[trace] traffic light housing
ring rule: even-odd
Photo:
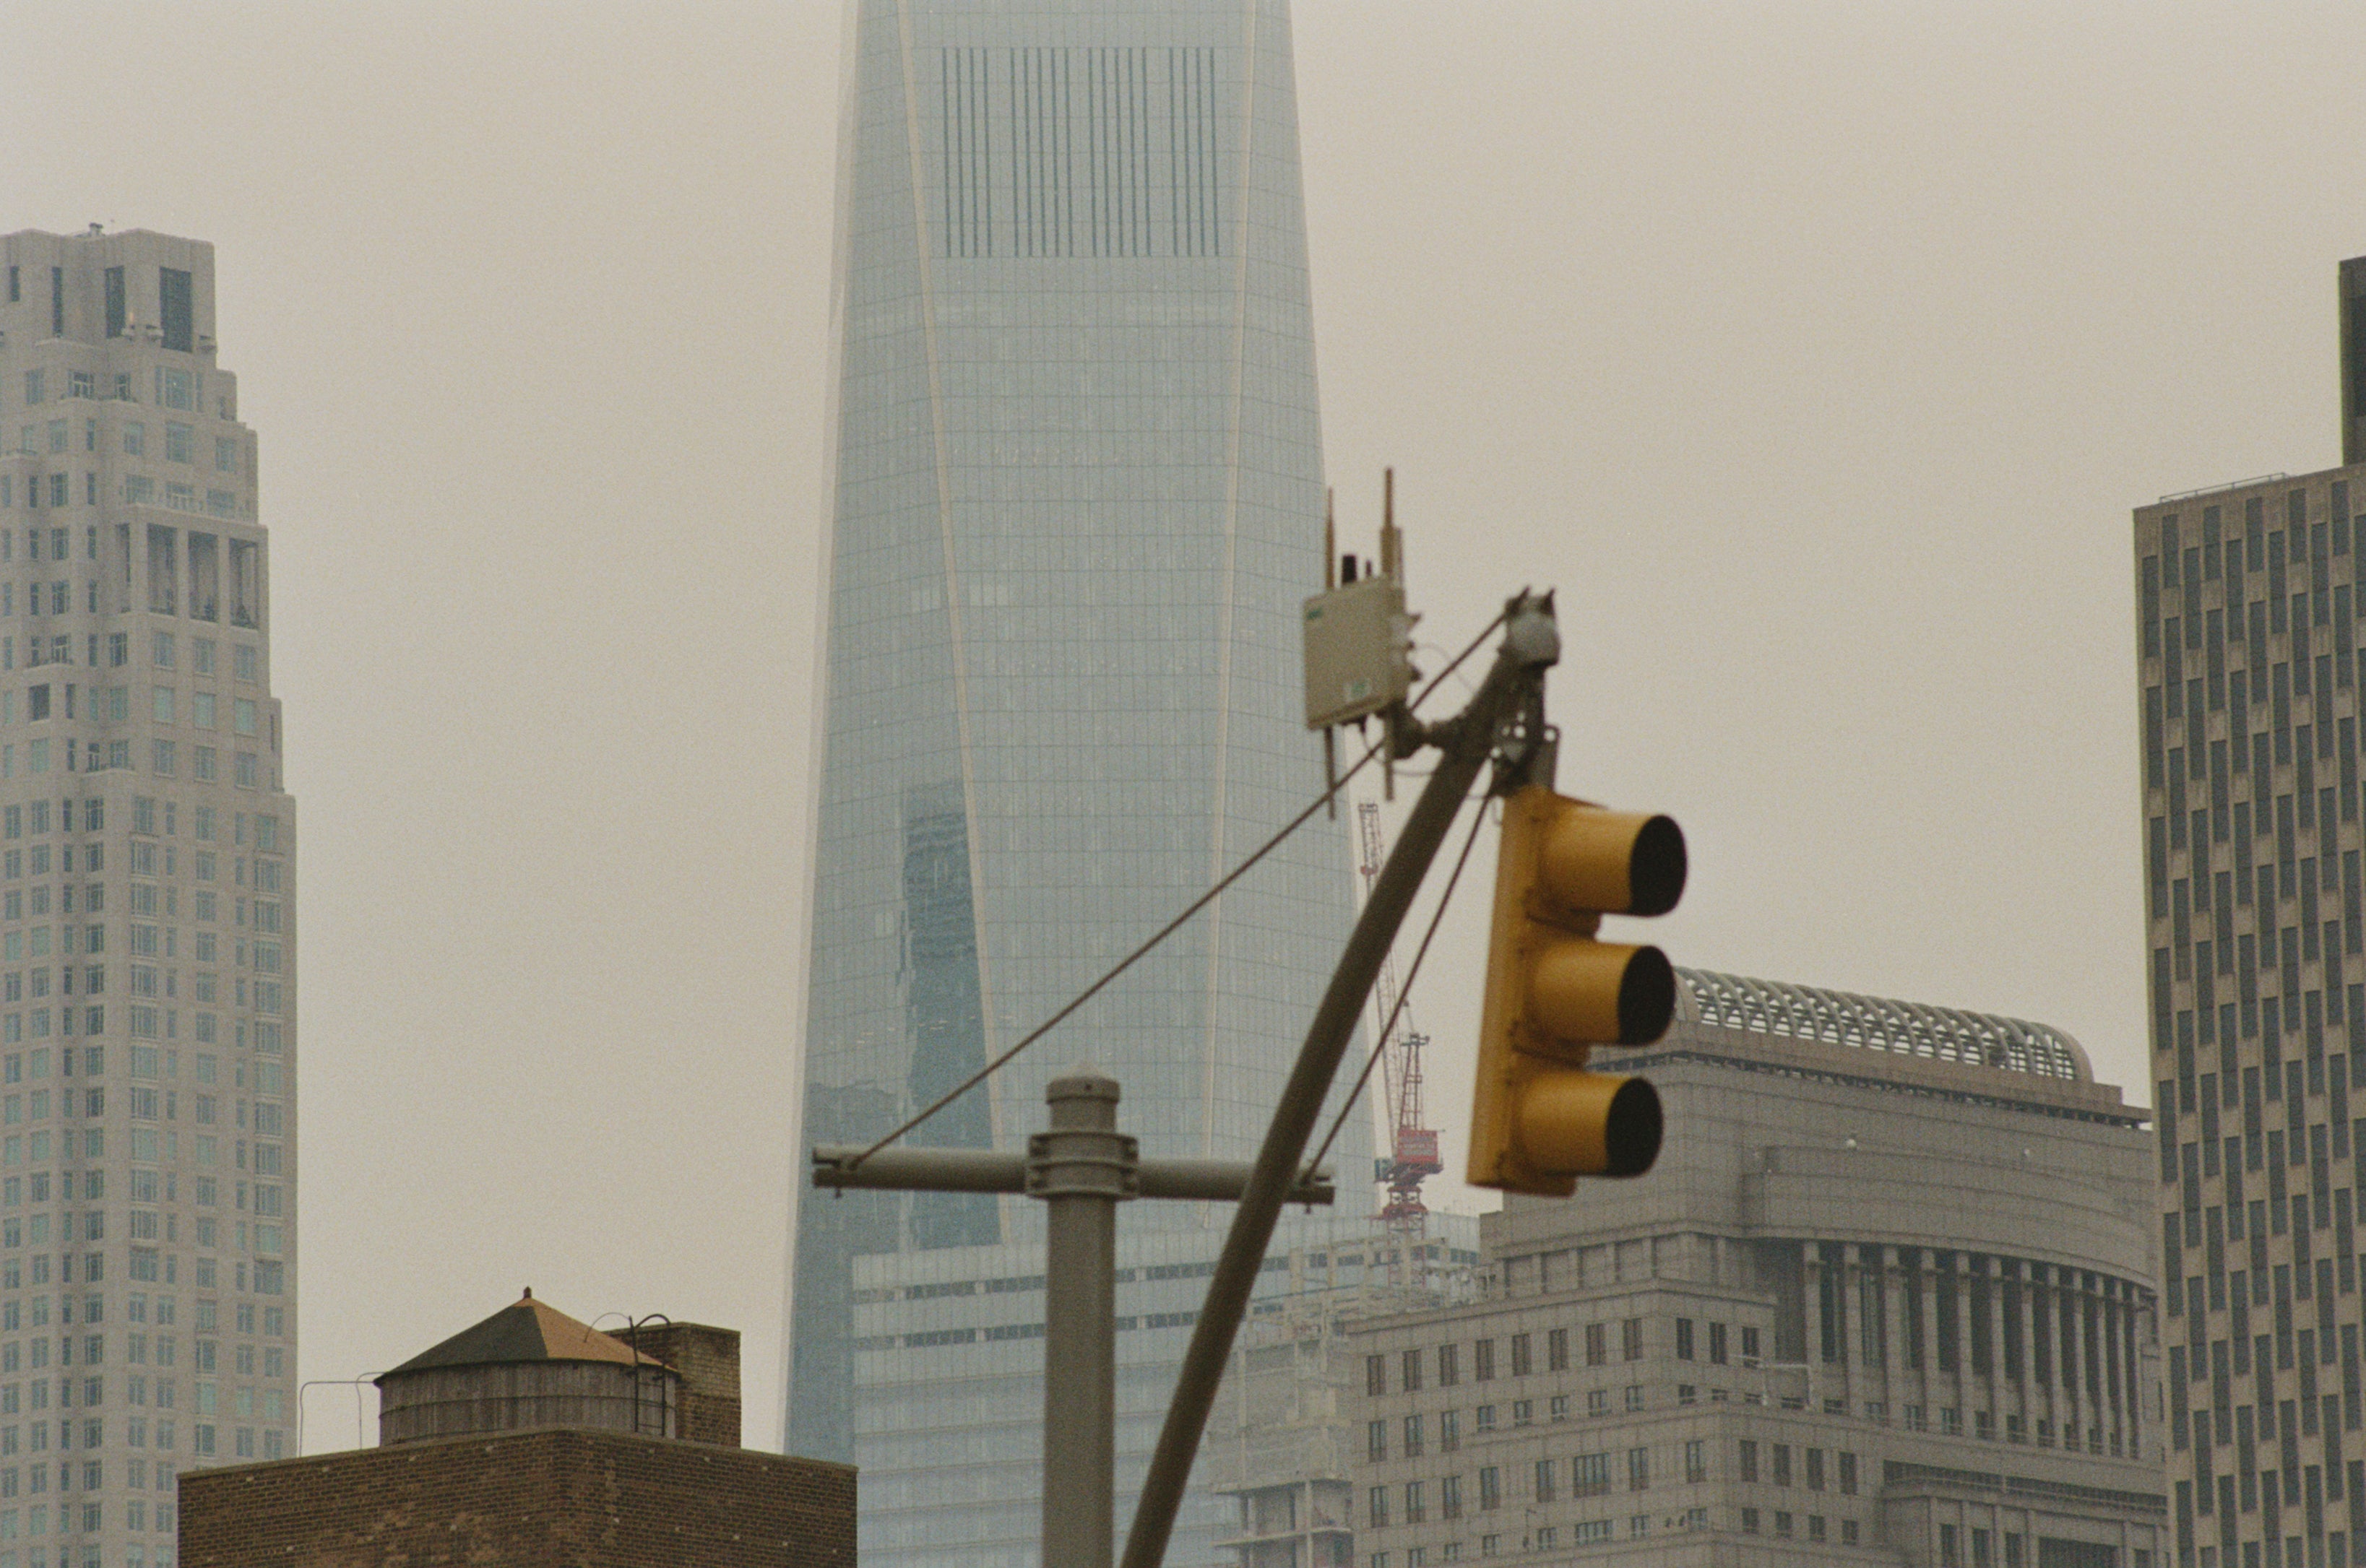
[[[1468,1176],[1470,1184],[1542,1195],[1569,1196],[1579,1175],[1636,1176],[1649,1170],[1661,1146],[1662,1118],[1658,1094],[1645,1080],[1588,1071],[1588,1054],[1594,1046],[1642,1046],[1660,1039],[1674,1013],[1675,973],[1658,947],[1604,943],[1595,938],[1603,913],[1657,915],[1675,907],[1686,879],[1686,855],[1682,831],[1666,816],[1614,812],[1531,784],[1505,800],[1482,1023]]]

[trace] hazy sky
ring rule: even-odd
[[[1694,846],[1691,895],[1656,934],[1678,962],[2023,1015],[2066,1026],[2145,1101],[2128,510],[2162,493],[2338,461],[2334,263],[2366,249],[2359,6],[1388,5],[1327,0],[1298,10],[1297,61],[1326,450],[1347,529],[1375,521],[1380,465],[1393,463],[1425,634],[1457,645],[1521,583],[1558,585],[1569,654],[1553,684],[1565,790],[1677,814]],[[744,1329],[751,1439],[774,1432],[787,1191],[794,1172],[795,1038],[840,16],[838,5],[152,5],[13,0],[0,59],[0,230],[151,227],[217,244],[221,353],[261,442],[289,784],[303,811],[303,1376],[332,1380],[385,1368],[534,1287],[572,1314],[660,1311]],[[1417,995],[1437,1121],[1459,1161],[1483,901],[1465,899]],[[307,1445],[352,1441],[351,1399],[313,1391]]]

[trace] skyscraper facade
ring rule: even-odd
[[[295,1424],[294,810],[280,783],[280,709],[269,693],[267,542],[256,516],[256,443],[238,417],[236,378],[217,366],[212,247],[196,241],[94,230],[70,237],[25,230],[0,238],[0,1568],[172,1568],[180,1469],[292,1452]]]
[[[2150,1014],[2156,1068],[2171,1491],[2180,1563],[2206,1568],[2309,1568],[2366,1562],[2366,1439],[2362,1439],[2358,1193],[2366,1188],[2366,1130],[2352,1124],[2351,1089],[2366,1072],[2366,908],[2360,897],[2359,615],[2366,597],[2366,261],[2341,266],[2344,467],[2165,497],[2135,513]]]
[[[860,1142],[884,1134],[1049,1015],[1279,826],[1320,788],[1320,756],[1300,722],[1299,602],[1320,587],[1323,491],[1287,8],[1278,0],[856,2],[842,129],[836,299],[836,452],[804,1070],[806,1142]],[[914,1142],[1019,1148],[1042,1121],[1045,1081],[1085,1059],[1121,1081],[1121,1118],[1152,1155],[1251,1155],[1350,916],[1346,835],[1318,822],[1006,1072],[923,1126]],[[1040,1411],[1040,1341],[966,1341],[941,1377],[864,1415],[864,1397],[896,1371],[855,1323],[858,1286],[872,1305],[913,1267],[933,1291],[983,1282],[934,1279],[931,1253],[996,1251],[993,1278],[1021,1278],[1041,1227],[1023,1197],[852,1194],[803,1202],[795,1245],[787,1441],[792,1450],[862,1464],[866,1562],[929,1550],[986,1562],[935,1520],[888,1521],[901,1476],[928,1478],[945,1502],[955,1453],[1031,1454]],[[1031,1553],[1031,1505],[1002,1489],[968,1508],[965,1526]],[[1200,1238],[1211,1256],[1227,1215],[1193,1205],[1140,1205],[1126,1228]],[[1369,1127],[1355,1117],[1334,1157],[1343,1172],[1369,1170]]]

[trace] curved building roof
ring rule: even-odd
[[[1680,1014],[1711,1026],[1801,1039],[2076,1082],[2092,1082],[2091,1066],[2083,1048],[2073,1037],[2050,1026],[2019,1019],[1681,968]]]

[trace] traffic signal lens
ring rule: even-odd
[[[1662,1130],[1662,1103],[1650,1081],[1640,1079],[1576,1071],[1549,1071],[1532,1080],[1518,1103],[1516,1136],[1521,1155],[1537,1169],[1560,1175],[1639,1176],[1650,1170],[1661,1148]]]
[[[1672,965],[1657,946],[1639,946],[1572,940],[1551,943],[1538,955],[1530,976],[1530,1016],[1538,1027],[1563,1040],[1635,1046],[1650,1044],[1662,1036],[1675,1010],[1675,981]]]
[[[1682,830],[1668,816],[1609,812],[1572,803],[1557,813],[1545,835],[1542,849],[1543,884],[1554,900],[1569,909],[1648,916],[1665,913],[1678,903],[1687,877],[1687,856]]]

